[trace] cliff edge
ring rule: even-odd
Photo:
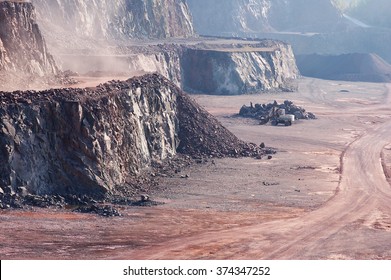
[[[187,48],[184,53],[182,61],[182,82],[184,90],[214,94],[234,95],[255,92],[275,90],[290,91],[295,89],[292,81],[299,77],[299,73],[291,46],[283,42],[272,40],[264,40],[254,44],[233,45],[225,46],[211,45],[201,48]]]
[[[123,82],[113,81],[90,89],[58,89],[39,92],[32,91],[22,92],[0,92],[0,188],[16,190],[20,187],[25,187],[31,194],[103,194],[118,186],[125,185],[128,178],[151,166],[152,162],[160,162],[173,157],[179,152],[192,156],[255,156],[262,152],[256,146],[242,142],[226,129],[214,118],[196,104],[177,87],[160,75],[153,74],[131,79]]]

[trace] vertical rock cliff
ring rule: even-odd
[[[16,72],[24,74],[42,76],[54,74],[58,71],[52,56],[48,52],[45,41],[36,22],[35,10],[32,4],[24,2],[2,1],[0,4],[0,71],[4,70]]]
[[[222,48],[214,48],[211,46],[206,49],[186,49],[182,63],[183,73],[183,87],[188,90],[213,94],[223,94],[234,95],[246,93],[273,90],[291,90],[292,80],[296,79],[299,75],[292,49],[290,46],[282,42],[266,40],[258,44],[246,45],[240,47],[234,46]]]
[[[287,90],[291,88],[291,81],[297,78],[299,74],[297,69],[296,62],[291,46],[279,41],[264,40],[257,42],[248,42],[242,41],[242,44],[212,44],[178,45],[168,44],[145,47],[127,47],[118,51],[122,55],[112,57],[106,56],[92,58],[92,56],[85,57],[79,56],[71,58],[67,55],[66,67],[78,67],[71,70],[83,73],[88,71],[88,67],[93,71],[143,71],[149,73],[157,72],[185,90],[217,94],[237,94],[273,90]],[[106,64],[105,61],[112,61]],[[95,62],[91,63],[94,58]]]
[[[91,90],[75,89],[63,89],[40,92],[26,92],[0,93],[0,153],[0,185],[13,187],[26,186],[30,192],[39,194],[58,193],[104,193],[114,186],[124,184],[129,175],[133,175],[150,165],[151,161],[161,160],[175,155],[178,142],[177,96],[179,90],[163,78],[156,76],[147,76],[121,83],[108,83]]]
[[[68,38],[83,37],[99,39],[157,38],[178,37],[188,37],[194,34],[191,17],[185,0],[97,0],[93,1],[75,0],[55,0],[51,1],[41,0],[31,0],[36,7],[38,15],[38,20],[44,31],[46,36],[50,36],[50,40],[61,40],[55,36],[64,35]],[[56,35],[50,33],[56,32]]]

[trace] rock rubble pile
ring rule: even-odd
[[[251,103],[250,106],[244,105],[241,108],[239,112],[239,116],[247,118],[251,118],[256,119],[261,121],[261,124],[266,124],[271,117],[275,116],[280,109],[284,110],[285,114],[289,114],[294,115],[296,120],[303,119],[316,119],[316,116],[312,113],[307,111],[303,108],[294,104],[292,101],[286,100],[284,102],[279,104],[276,100],[272,103],[264,104],[260,104],[256,103],[255,105]]]
[[[243,156],[252,157],[258,157],[265,154],[264,150],[257,145],[252,143],[246,143],[240,140],[223,126],[211,115],[205,110],[199,106],[194,106],[194,101],[189,97],[185,95],[181,95],[177,98],[179,107],[178,116],[180,121],[179,124],[179,136],[180,142],[178,148],[178,152],[196,157],[202,156],[213,157],[224,157],[228,156],[233,157]]]

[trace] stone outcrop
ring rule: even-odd
[[[126,185],[126,181],[154,163],[158,163],[175,156],[179,147],[179,152],[193,156],[222,156],[226,155],[239,156],[258,156],[263,153],[256,146],[244,143],[224,128],[221,124],[184,94],[173,84],[161,76],[154,74],[131,79],[123,82],[114,81],[89,89],[60,89],[37,92],[33,91],[8,93],[0,91],[0,188],[15,191],[21,188],[32,194],[103,194],[118,186]]]
[[[38,21],[45,33],[51,41],[60,40],[59,35],[64,36],[69,40],[76,40],[81,37],[99,39],[97,40],[107,39],[152,38],[185,37],[194,35],[191,16],[188,10],[187,3],[183,0],[98,0],[94,1],[74,0],[55,0],[51,1],[43,0],[32,0],[37,9]]]
[[[154,160],[162,160],[175,154],[178,143],[177,132],[176,99],[178,89],[159,77],[154,75],[121,83],[106,84],[90,90],[76,89],[63,89],[40,92],[18,92],[1,94],[0,153],[0,185],[13,187],[26,186],[30,192],[39,194],[46,193],[76,193],[105,192],[114,186],[125,183],[127,175],[134,174],[146,167]]]
[[[221,94],[234,95],[252,92],[275,90],[292,90],[292,80],[296,79],[299,74],[291,47],[283,42],[265,40],[257,44],[237,46],[233,45],[224,47],[210,46],[207,48],[189,48],[185,50],[182,63],[183,79],[183,86],[185,90],[214,94]]]
[[[263,40],[258,42],[249,42],[241,44],[207,44],[185,45],[163,44],[155,46],[133,47],[122,47],[117,50],[117,56],[66,56],[65,67],[81,73],[91,70],[113,72],[141,71],[149,73],[156,72],[167,78],[178,86],[186,90],[212,94],[238,94],[274,90],[292,90],[292,85],[291,81],[298,77],[298,72],[294,55],[290,46],[280,41]]]
[[[48,52],[45,41],[36,22],[35,10],[31,3],[16,1],[2,1],[0,4],[0,71],[11,71],[31,75],[43,76],[47,75],[56,74],[58,70],[53,58]]]
[[[9,67],[7,66],[11,64],[7,52],[1,39],[0,37],[0,69],[5,69]]]

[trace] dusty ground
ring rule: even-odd
[[[123,217],[107,218],[61,210],[34,209],[30,211],[0,211],[0,259],[7,259],[371,259],[391,259],[391,189],[383,170],[391,172],[391,146],[387,146],[391,141],[391,119],[389,91],[390,85],[325,81],[312,79],[302,79],[300,83],[299,92],[229,97],[209,96],[192,96],[220,120],[224,125],[244,140],[278,148],[280,152],[270,160],[240,159],[226,159],[210,161],[205,165],[197,165],[173,178],[166,178],[162,183],[162,192],[155,195],[154,200],[163,201],[164,205],[148,208],[122,208]],[[275,100],[281,101],[288,99],[316,114],[319,120],[299,122],[290,127],[259,126],[255,121],[233,117],[243,104],[269,102]]]

